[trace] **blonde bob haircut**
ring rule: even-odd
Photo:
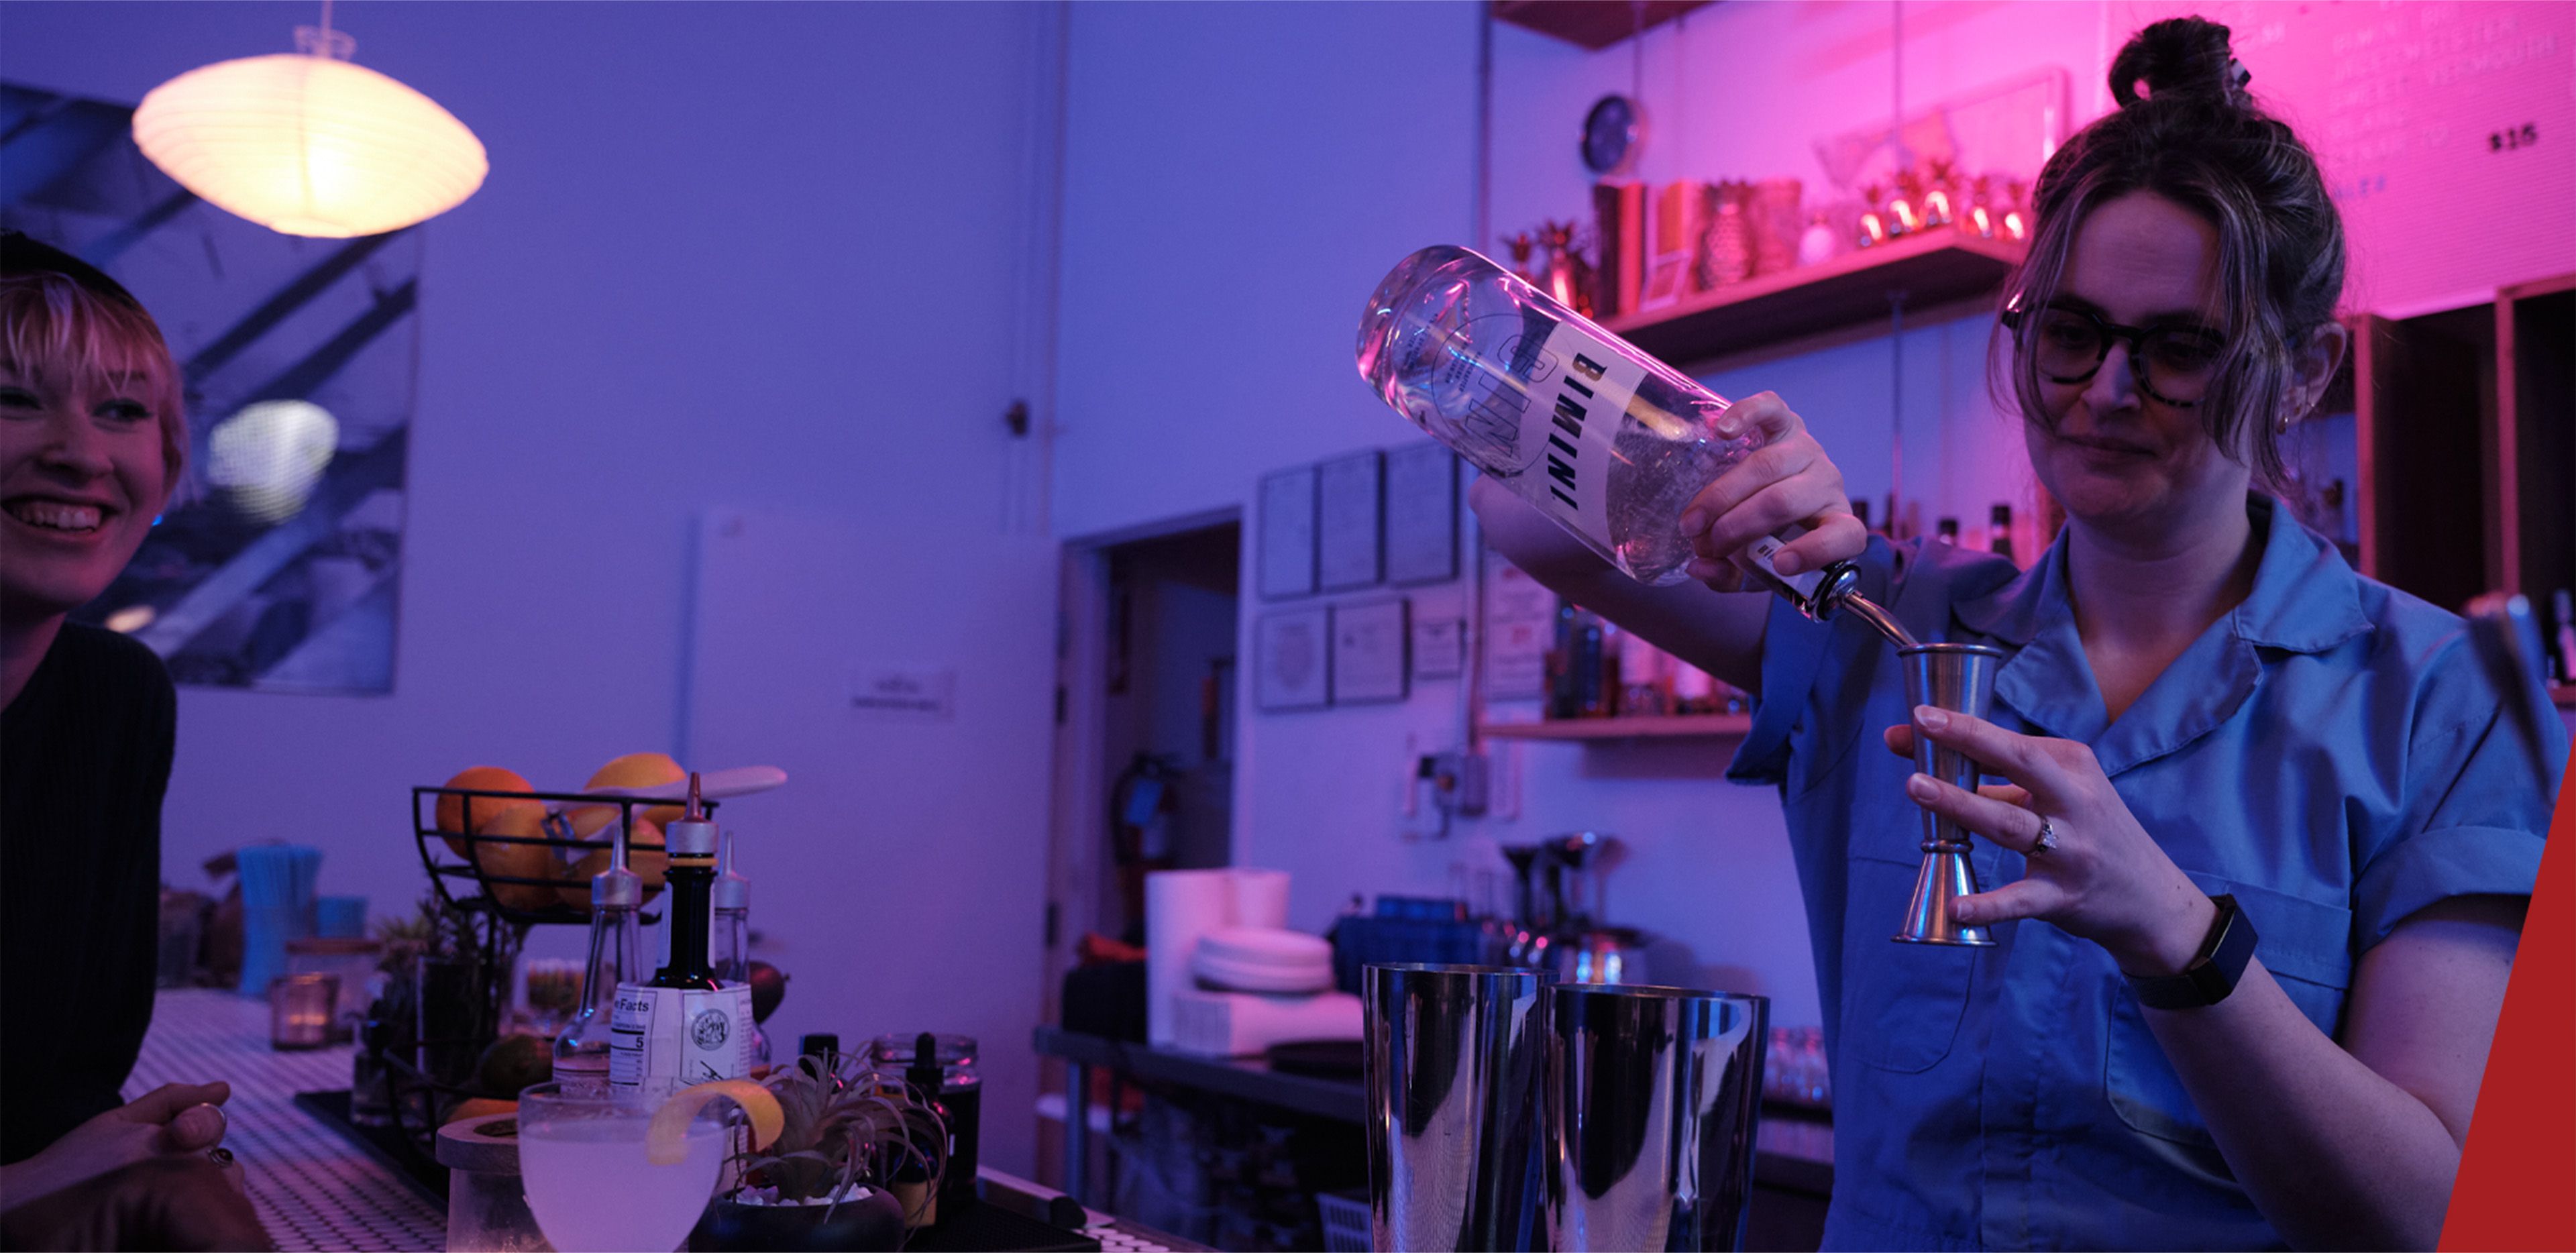
[[[118,300],[59,273],[37,271],[0,274],[0,354],[33,380],[64,379],[108,380],[139,374],[146,380],[140,396],[158,421],[167,476],[175,500],[184,475],[190,443],[180,371],[154,319],[138,305]]]

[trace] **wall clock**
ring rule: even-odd
[[[1597,175],[1606,176],[1626,170],[1633,162],[1642,143],[1643,119],[1641,107],[1628,96],[1612,94],[1602,97],[1588,112],[1582,129],[1581,154],[1585,166]]]

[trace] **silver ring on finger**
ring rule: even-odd
[[[2046,816],[2041,816],[2039,830],[2036,836],[2032,850],[2034,854],[2046,853],[2055,850],[2059,845],[2059,839],[2050,820]]]

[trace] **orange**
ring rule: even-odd
[[[518,1101],[487,1098],[469,1098],[458,1103],[447,1115],[443,1122],[448,1123],[489,1114],[516,1113],[518,1106]]]
[[[648,896],[662,887],[668,862],[662,830],[639,817],[637,828],[630,839],[628,866],[643,879]],[[608,867],[614,846],[603,845],[592,849],[576,860],[564,873],[565,883],[559,890],[560,898],[569,905],[586,910],[591,906],[591,880]],[[609,821],[603,817],[591,830],[601,829]],[[576,829],[580,826],[580,811],[573,812]]]
[[[534,787],[523,776],[502,767],[475,766],[456,774],[445,783],[444,787],[476,790],[532,792]],[[453,795],[440,795],[435,805],[435,828],[442,832],[468,834],[465,820],[466,798]],[[471,808],[477,829],[486,828],[502,811],[531,806],[542,812],[542,803],[532,800],[509,800],[487,797],[475,797]],[[446,842],[451,851],[460,858],[470,855],[465,841],[449,837]]]
[[[657,820],[643,816],[660,810],[656,808],[637,810],[636,829],[630,833],[628,867],[643,878],[648,893],[662,889],[667,861],[664,834]],[[619,809],[614,806],[580,806],[565,811],[574,834],[602,849],[611,847],[611,837],[602,834],[615,819]],[[589,873],[594,874],[606,865],[604,860]]]
[[[610,850],[603,848],[590,851],[572,863],[564,872],[564,883],[557,891],[562,903],[586,911],[592,907],[592,879],[606,869],[609,861]]]
[[[642,788],[686,781],[688,774],[671,756],[660,753],[636,753],[618,757],[605,765],[591,777],[586,787]],[[641,812],[640,816],[660,827],[684,815],[681,806],[657,806]]]
[[[510,876],[548,881],[540,884],[494,882],[489,885],[492,897],[505,908],[526,911],[542,910],[556,900],[556,889],[551,885],[564,871],[552,845],[479,841],[475,844],[477,863],[486,876]],[[541,804],[503,810],[476,834],[544,838],[547,834],[544,825],[545,814]]]
[[[784,1115],[778,1097],[765,1086],[746,1079],[728,1079],[700,1083],[675,1093],[656,1111],[647,1129],[647,1161],[664,1166],[682,1161],[686,1155],[685,1135],[689,1126],[700,1110],[714,1099],[730,1099],[743,1109],[749,1120],[750,1148],[755,1151],[768,1146],[783,1131]]]

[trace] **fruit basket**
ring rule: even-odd
[[[660,812],[680,808],[667,800],[577,792],[502,791],[440,786],[412,787],[411,824],[424,867],[441,904],[516,926],[589,923],[590,878],[607,863],[613,824],[647,836],[629,849],[629,866],[646,878],[648,900],[660,887]],[[702,807],[712,816],[719,802],[706,799]]]
[[[670,799],[582,792],[425,786],[411,788],[409,823],[433,896],[423,906],[450,919],[440,955],[418,959],[407,974],[399,1030],[360,1043],[384,1078],[392,1124],[368,1135],[377,1148],[420,1177],[440,1176],[431,1148],[439,1123],[463,1101],[510,1101],[518,1092],[490,1086],[479,1065],[508,1022],[516,960],[532,925],[590,923],[590,878],[609,861],[617,829],[638,833],[628,852],[629,865],[646,876],[649,897],[661,885],[661,820],[680,811]]]

